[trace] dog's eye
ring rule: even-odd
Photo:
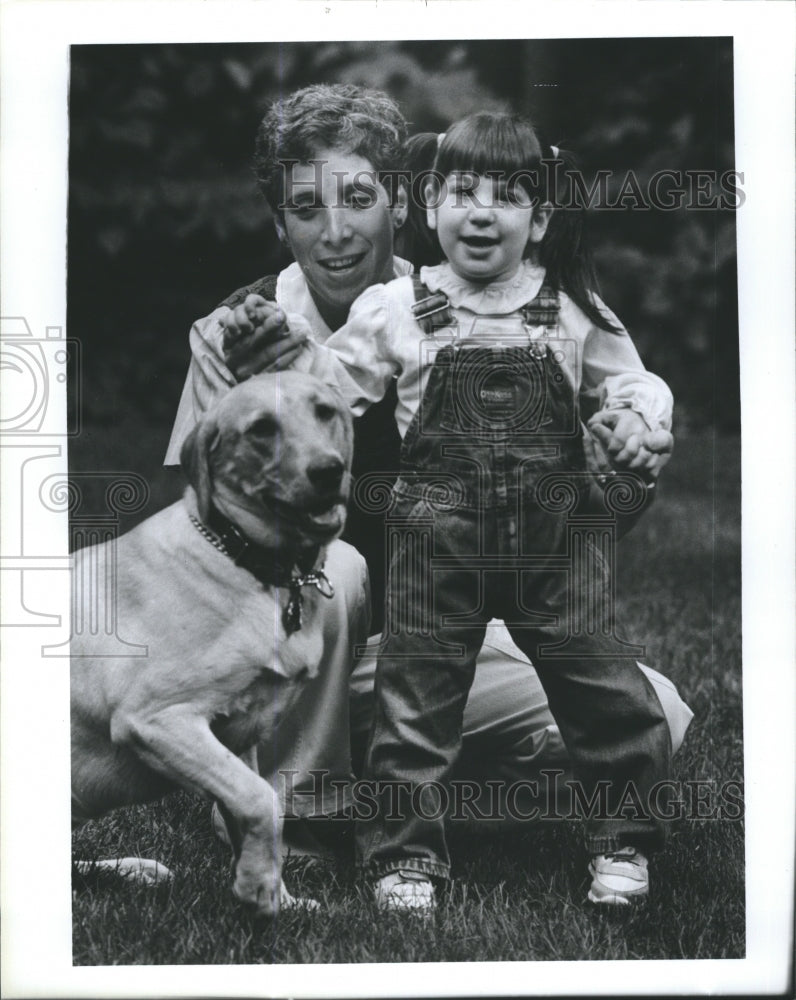
[[[333,420],[337,413],[336,408],[328,404],[318,403],[316,406],[316,416],[320,422],[327,422]]]
[[[271,437],[275,436],[278,430],[278,424],[274,417],[266,415],[259,417],[248,426],[247,430],[249,434],[259,437]]]

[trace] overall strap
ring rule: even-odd
[[[412,307],[413,316],[427,336],[432,336],[436,330],[453,324],[453,317],[450,308],[450,302],[447,295],[442,290],[432,294],[427,286],[423,283],[418,274],[412,274],[412,279],[415,301]]]
[[[417,274],[412,274],[412,279],[415,301],[412,307],[413,316],[428,337],[437,330],[452,324],[453,320],[449,298],[443,291],[432,293]],[[533,327],[545,327],[549,333],[554,333],[558,323],[560,304],[558,291],[544,282],[534,298],[523,306],[521,310],[525,326]]]
[[[560,307],[558,291],[554,289],[545,280],[534,299],[522,307],[523,319],[526,326],[533,327],[545,327],[549,333],[554,333],[557,326]]]

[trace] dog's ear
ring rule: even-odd
[[[210,467],[210,454],[218,439],[219,431],[216,420],[206,417],[192,429],[182,446],[180,455],[182,469],[188,481],[196,492],[199,516],[204,522],[209,516],[212,497],[212,477]]]

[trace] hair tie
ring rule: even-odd
[[[439,133],[437,136],[437,147],[439,148],[444,139],[445,139],[446,133]]]

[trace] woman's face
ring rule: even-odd
[[[333,330],[343,323],[354,300],[371,285],[391,280],[393,276],[393,231],[405,215],[405,200],[402,196],[395,207],[391,207],[386,190],[379,182],[373,165],[360,155],[341,149],[333,148],[318,151],[313,162],[293,164],[285,177],[284,236],[304,275],[320,313]]]

